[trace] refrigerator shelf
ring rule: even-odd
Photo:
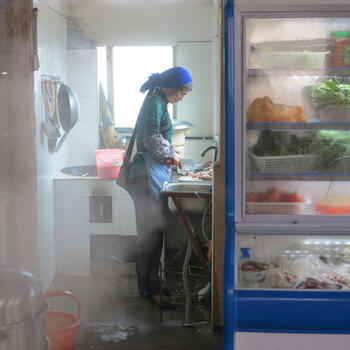
[[[291,75],[296,76],[321,76],[328,77],[341,76],[345,76],[345,77],[350,75],[350,68],[329,68],[315,69],[311,68],[307,69],[299,69],[284,67],[282,68],[267,69],[259,68],[248,68],[247,72],[248,78],[264,77],[271,76],[276,76],[287,77]]]
[[[277,156],[261,157],[257,156],[252,153],[249,153],[251,159],[254,166],[259,172],[264,173],[275,174],[294,173],[298,174],[307,172],[312,169],[312,167],[315,157],[311,155],[303,155],[281,156]]]
[[[339,121],[337,122],[314,122],[298,123],[276,122],[247,122],[246,124],[247,130],[269,130],[284,131],[305,130],[312,131],[316,130],[329,129],[350,130],[350,121]]]
[[[308,198],[303,202],[246,202],[246,214],[252,215],[256,214],[283,215],[302,215],[305,211],[305,207],[310,206],[311,202]]]

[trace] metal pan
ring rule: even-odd
[[[80,111],[79,101],[76,95],[72,89],[68,86],[62,83],[59,88],[57,101],[58,109],[59,120],[61,125],[65,132],[64,136],[60,140],[56,147],[55,152],[58,152],[68,135],[70,131],[75,125],[77,123]]]

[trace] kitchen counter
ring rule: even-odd
[[[67,174],[60,171],[54,176],[54,180],[91,180],[110,181],[115,182],[115,179],[103,179],[97,176],[88,176],[90,175],[80,176]],[[172,182],[177,182],[181,181],[181,176],[179,175],[173,175]]]

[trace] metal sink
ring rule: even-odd
[[[88,176],[97,176],[97,166],[95,165],[83,165],[81,166],[73,166],[64,168],[60,170],[61,172],[69,175],[78,176],[83,176],[81,175]]]
[[[212,182],[180,182],[170,183],[166,182],[163,186],[161,193],[168,197],[168,206],[170,211],[179,214],[173,200],[171,197],[176,197],[179,203],[180,207],[182,211],[185,215],[211,215],[211,211],[209,207],[211,200],[212,186]],[[207,198],[200,198],[202,194]]]

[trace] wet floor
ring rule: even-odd
[[[176,310],[167,310],[163,312],[163,319],[160,323],[160,312],[159,308],[138,295],[137,285],[133,263],[114,266],[122,272],[108,275],[102,273],[98,276],[86,277],[70,277],[58,276],[50,289],[69,290],[80,299],[82,306],[81,324],[77,337],[76,350],[99,349],[137,350],[141,349],[150,350],[198,349],[203,350],[222,349],[222,332],[212,332],[210,321],[210,301],[198,300],[197,292],[206,285],[206,280],[199,276],[190,276],[193,303],[192,314],[193,327],[184,327],[185,311],[185,299],[182,290],[181,275],[169,274],[166,279],[166,287],[172,291],[172,296],[177,305]],[[75,302],[70,298],[63,295],[50,301],[50,307],[55,309],[72,313],[76,311]]]

